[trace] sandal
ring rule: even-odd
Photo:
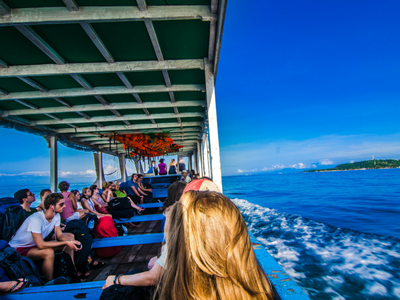
[[[88,278],[90,276],[89,272],[88,274],[82,273],[81,275],[77,275],[78,279],[81,280]]]
[[[4,294],[18,292],[25,288],[29,283],[29,279],[25,278],[25,279],[20,278],[22,279],[18,279],[14,281],[18,282],[8,291],[0,294]],[[20,287],[16,289],[16,287],[21,283],[23,283]]]
[[[89,265],[89,268],[92,269],[96,269],[104,267],[106,264],[106,263],[98,261],[97,260],[97,264],[95,266],[94,263],[95,262],[93,259],[92,261]]]

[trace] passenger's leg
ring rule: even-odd
[[[33,248],[31,249],[30,249],[26,256],[30,258],[35,261],[38,260],[43,260],[42,269],[43,274],[49,281],[53,279],[54,254],[54,250],[53,248],[41,249],[41,250],[37,248]]]

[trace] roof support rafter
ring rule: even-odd
[[[188,101],[181,101],[174,103],[169,102],[165,101],[161,102],[150,102],[142,103],[128,102],[112,103],[105,107],[105,106],[101,104],[79,105],[72,106],[68,107],[51,107],[41,108],[40,111],[41,112],[28,109],[23,109],[3,111],[1,116],[22,115],[27,115],[45,113],[56,113],[77,112],[77,113],[85,111],[99,111],[112,109],[116,110],[133,109],[165,108],[199,106],[205,106],[206,102],[203,100],[190,100]]]
[[[136,0],[138,7],[140,11],[147,11],[147,5],[145,1],[146,0]]]
[[[182,5],[164,6],[149,6],[147,11],[140,11],[137,6],[87,6],[72,14],[63,7],[42,7],[33,9],[29,8],[11,9],[11,16],[6,18],[0,18],[0,26],[30,25],[41,24],[59,24],[83,22],[110,22],[133,21],[143,21],[144,19],[157,20],[184,20],[199,19],[205,21],[209,21],[217,19],[217,15],[211,13],[210,6],[192,5],[188,6]],[[8,13],[4,5],[2,11]]]
[[[0,68],[8,68],[8,64],[7,63],[0,59]]]
[[[168,123],[146,124],[134,124],[129,126],[119,125],[115,125],[105,126],[101,128],[101,132],[107,132],[107,131],[111,132],[129,130],[141,130],[139,129],[146,130],[168,128],[174,128],[183,126],[192,127],[196,126],[201,127],[202,123],[200,122],[183,122],[182,124],[174,123]],[[66,128],[58,129],[54,130],[59,133],[68,133],[91,132],[96,132],[100,133],[98,127],[84,127],[80,128],[77,128],[77,130]]]
[[[17,78],[23,81],[27,84],[45,93],[49,91],[49,90],[41,85],[35,81],[33,79],[21,76],[17,76]]]
[[[8,92],[2,89],[0,89],[0,95],[7,95],[8,93]]]
[[[146,115],[140,115],[136,114],[130,115],[125,115],[123,116],[115,111],[116,116],[102,116],[92,117],[91,119],[81,118],[66,118],[62,120],[58,121],[50,120],[40,120],[30,122],[34,125],[46,125],[63,124],[72,123],[70,124],[79,123],[102,122],[127,121],[132,120],[136,121],[141,120],[148,120],[151,118]],[[152,114],[151,117],[153,119],[165,119],[176,118],[176,114],[166,113],[161,114]],[[184,113],[178,115],[181,117],[204,117],[204,113],[198,112],[193,113]]]
[[[19,66],[9,66],[8,68],[0,70],[0,77],[29,76],[67,75],[82,74],[107,73],[124,72],[156,71],[169,70],[179,70],[200,69],[204,70],[204,64],[203,59],[183,59],[179,60],[149,61],[133,61],[109,63],[83,63],[61,64],[56,65],[54,64],[29,65]]]
[[[47,55],[50,58],[56,63],[59,64],[64,64],[66,63],[64,59],[46,42],[29,26],[18,25],[14,27],[18,30],[28,39]]]
[[[3,16],[10,15],[11,11],[11,9],[1,0],[0,1],[0,16]]]
[[[75,1],[73,0],[63,0],[64,3],[67,7],[70,12],[75,12],[79,11],[79,7]]]

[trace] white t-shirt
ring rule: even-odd
[[[16,233],[9,243],[10,246],[15,248],[22,247],[29,247],[36,246],[31,233],[40,233],[42,236],[44,238],[48,236],[56,226],[60,226],[61,219],[60,214],[57,213],[54,217],[51,222],[48,222],[44,214],[43,210],[28,217],[21,226]]]
[[[165,244],[164,248],[160,256],[157,260],[156,263],[161,266],[161,267],[165,269],[165,265],[167,256],[167,244]]]

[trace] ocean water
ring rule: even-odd
[[[271,254],[312,299],[400,299],[400,169],[378,170],[314,173],[271,174],[223,177],[224,193],[234,201],[241,211],[249,228]]]
[[[241,211],[249,228],[271,254],[312,299],[368,299],[375,300],[400,299],[400,168],[389,170],[375,170],[319,173],[265,174],[260,175],[223,177],[224,193],[234,201]],[[10,196],[17,190],[26,186],[16,185],[0,186],[0,197]],[[30,185],[29,187],[40,203],[39,192],[47,185]],[[71,184],[71,188],[80,190],[91,182]]]

